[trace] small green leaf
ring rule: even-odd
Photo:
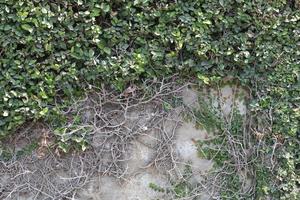
[[[42,116],[45,116],[48,112],[48,108],[47,107],[43,109],[38,113]]]
[[[44,99],[47,99],[48,97],[45,91],[43,89],[40,93],[39,91],[39,95]]]
[[[212,24],[210,20],[204,20],[203,23],[209,25],[211,25]]]
[[[100,7],[105,13],[106,13],[110,11],[110,5],[105,3],[102,3]]]
[[[88,52],[89,56],[89,57],[93,57],[95,52],[91,49],[89,49],[89,54]]]
[[[208,77],[201,74],[198,74],[197,76],[199,80],[203,81],[204,83],[208,85],[210,83],[210,79]]]
[[[81,147],[82,151],[85,151],[87,148],[87,144],[84,142],[82,142]]]
[[[167,102],[163,102],[163,108],[167,111],[172,109],[172,105],[171,104]]]
[[[83,138],[77,136],[73,136],[75,137],[72,137],[72,140],[78,143],[82,142],[83,140]]]
[[[43,6],[41,10],[43,14],[47,14],[48,11],[46,11],[48,10],[44,7]]]
[[[33,32],[33,28],[28,24],[23,24],[22,23],[21,28],[31,33]]]
[[[104,47],[103,50],[106,54],[110,55],[111,53],[111,49],[107,47]]]
[[[92,17],[96,17],[100,15],[100,11],[102,11],[98,8],[93,8],[91,13],[90,16]]]
[[[69,149],[69,145],[63,142],[59,142],[59,143],[58,147],[65,153],[67,153]]]

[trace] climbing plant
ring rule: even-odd
[[[223,77],[233,77],[246,87],[250,88],[253,98],[251,109],[253,113],[269,112],[271,134],[267,134],[271,148],[276,142],[276,156],[279,162],[274,175],[277,179],[279,196],[283,199],[296,199],[299,192],[299,99],[300,87],[299,83],[300,29],[300,6],[298,1],[288,0],[174,0],[112,0],[67,0],[63,1],[53,0],[0,0],[0,137],[4,138],[15,131],[20,125],[29,120],[46,119],[60,103],[67,102],[71,96],[80,95],[87,86],[105,84],[122,91],[129,82],[138,82],[141,78],[160,77],[175,73],[197,76],[201,82],[208,85]]]

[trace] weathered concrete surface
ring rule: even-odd
[[[152,183],[162,188],[167,189],[171,187],[167,174],[161,174],[152,167],[147,167],[153,156],[153,150],[146,145],[141,143],[142,142],[135,141],[132,146],[131,153],[130,151],[131,156],[127,164],[127,170],[133,175],[124,181],[118,182],[116,178],[110,177],[98,177],[97,180],[93,180],[89,185],[86,190],[83,190],[79,199],[108,200],[116,199],[135,200],[169,199],[165,192],[156,192],[148,186]],[[193,177],[194,181],[199,181],[201,178],[201,174],[204,173],[211,168],[213,163],[211,160],[199,159],[196,145],[196,141],[206,139],[208,139],[209,135],[206,131],[196,129],[194,123],[184,123],[176,132],[175,148],[179,157],[177,165],[178,169],[177,174],[179,178],[187,165],[191,166],[192,171],[194,175]],[[142,138],[146,139],[147,137]],[[203,198],[205,199],[203,194]]]
[[[133,200],[171,199],[169,194],[169,196],[164,192],[159,192],[155,191],[149,187],[149,184],[154,184],[162,188],[167,189],[171,187],[168,175],[159,173],[159,172],[149,165],[153,159],[155,151],[153,149],[159,140],[159,137],[153,130],[149,132],[145,126],[145,134],[141,136],[135,141],[133,143],[126,157],[127,160],[126,167],[131,176],[124,181],[119,181],[115,178],[106,176],[104,177],[99,176],[88,185],[87,189],[83,189],[79,198],[81,200],[89,199],[94,200],[112,200],[116,199]],[[186,164],[190,166],[194,174],[193,178],[195,182],[199,181],[201,178],[201,174],[204,173],[212,167],[212,161],[199,158],[196,143],[199,140],[208,139],[209,135],[205,130],[200,130],[195,128],[195,124],[191,122],[185,122],[175,131],[174,150],[178,158],[176,165],[176,170],[174,175],[178,178],[182,178]],[[186,88],[183,92],[183,102],[188,106],[195,108],[198,106],[198,96],[197,92]],[[171,121],[165,123],[166,130],[171,131],[173,125]],[[129,116],[133,118],[139,117],[140,113],[129,113]],[[153,112],[150,107],[147,111],[140,111],[142,112],[149,113]],[[203,194],[202,199],[208,199]],[[147,118],[147,114],[145,114],[145,118]]]
[[[211,160],[207,160],[199,158],[198,153],[197,145],[196,142],[200,140],[204,140],[209,138],[209,137],[208,133],[204,130],[200,130],[195,128],[195,124],[191,123],[185,123],[178,129],[177,134],[177,136],[175,144],[180,159],[179,168],[183,171],[185,166],[188,165],[190,166],[195,179],[199,181],[201,178],[201,174],[207,171],[212,167],[213,163]]]
[[[125,180],[119,180],[116,178],[107,176],[95,175],[93,179],[88,181],[86,185],[75,194],[73,199],[82,200],[140,200],[173,199],[170,195],[165,192],[161,192],[155,191],[148,186],[152,183],[162,188],[167,189],[171,187],[170,178],[182,178],[186,165],[190,165],[192,172],[192,182],[194,184],[203,180],[202,175],[208,172],[213,167],[213,161],[199,158],[197,147],[197,141],[202,140],[206,140],[213,136],[205,130],[195,129],[195,124],[192,120],[191,122],[184,122],[176,129],[173,141],[173,149],[174,153],[177,157],[176,164],[176,170],[172,171],[174,177],[170,177],[170,174],[157,171],[153,166],[152,162],[155,155],[155,150],[156,144],[159,140],[159,136],[156,132],[143,126],[143,134],[131,143],[130,149],[126,152],[125,161],[125,167],[129,176],[125,176]],[[245,115],[246,111],[245,103],[243,98],[236,98],[237,88],[230,86],[226,86],[218,90],[211,90],[206,94],[212,97],[213,103],[216,107],[220,106],[221,112],[225,115],[229,115],[234,105],[242,114]],[[182,93],[183,99],[183,103],[187,106],[193,108],[199,108],[198,97],[199,93],[192,89],[185,88]],[[128,117],[130,117],[134,120],[145,116],[140,120],[145,121],[149,120],[154,109],[150,106],[145,108],[146,109],[128,113]],[[69,178],[69,171],[59,170],[55,173],[60,179],[57,184],[63,184],[65,178]],[[34,199],[34,197],[27,194],[20,193],[16,199]],[[174,122],[166,122],[166,131],[171,131]],[[97,146],[97,143],[103,142],[101,138],[95,137],[92,145]],[[0,184],[5,183],[9,177],[3,175],[0,179]],[[203,193],[199,199],[204,200],[210,199],[209,195]]]
[[[106,176],[102,177],[99,177],[88,185],[87,189],[83,190],[80,195],[79,199],[92,200],[112,200],[116,199],[116,200],[120,199],[125,200],[136,200],[159,199],[163,199],[166,194],[163,192],[157,192],[150,188],[148,184],[154,183],[159,186],[165,188],[169,187],[167,180],[163,175],[159,175],[157,172],[149,170],[144,170],[144,172],[140,174],[134,176],[125,181],[119,182],[114,178]]]

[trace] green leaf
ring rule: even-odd
[[[110,11],[110,5],[105,3],[102,3],[100,6],[100,7],[103,11],[104,12],[106,13]]]
[[[204,20],[203,23],[209,25],[211,25],[212,24],[210,20]]]
[[[111,53],[111,49],[107,47],[104,47],[103,50],[106,54],[110,55]]]
[[[69,145],[63,142],[59,142],[59,143],[58,147],[65,153],[67,153],[70,147]]]
[[[43,99],[47,99],[48,97],[45,91],[42,89],[39,93],[39,94]]]
[[[21,28],[31,33],[33,32],[33,27],[32,29],[31,25],[27,24],[23,24],[22,23]]]
[[[96,17],[100,15],[101,9],[97,8],[93,8],[91,13],[90,16],[92,17]]]
[[[210,79],[206,76],[201,74],[197,74],[198,79],[202,81],[204,82],[202,83],[206,83],[204,84],[208,85],[210,84]]]
[[[38,113],[42,116],[45,116],[48,112],[48,108],[47,107],[43,109]]]
[[[88,147],[85,141],[82,141],[81,143],[81,147],[82,151],[85,151],[87,148]]]

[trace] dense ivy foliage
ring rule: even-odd
[[[300,112],[299,108],[300,22],[299,1],[287,0],[157,0],[62,0],[0,0],[0,134],[2,138],[27,120],[46,116],[55,106],[54,98],[60,96],[66,97],[70,94],[80,93],[88,84],[111,84],[121,91],[129,81],[137,81],[141,78],[150,77],[159,77],[176,72],[184,74],[196,74],[201,81],[208,84],[219,77],[232,76],[251,89],[256,100],[252,105],[253,112],[270,111],[272,134],[270,144],[275,138],[281,145],[278,157],[283,162],[276,175],[280,184],[281,198],[286,199],[296,198],[299,181],[299,122]]]

